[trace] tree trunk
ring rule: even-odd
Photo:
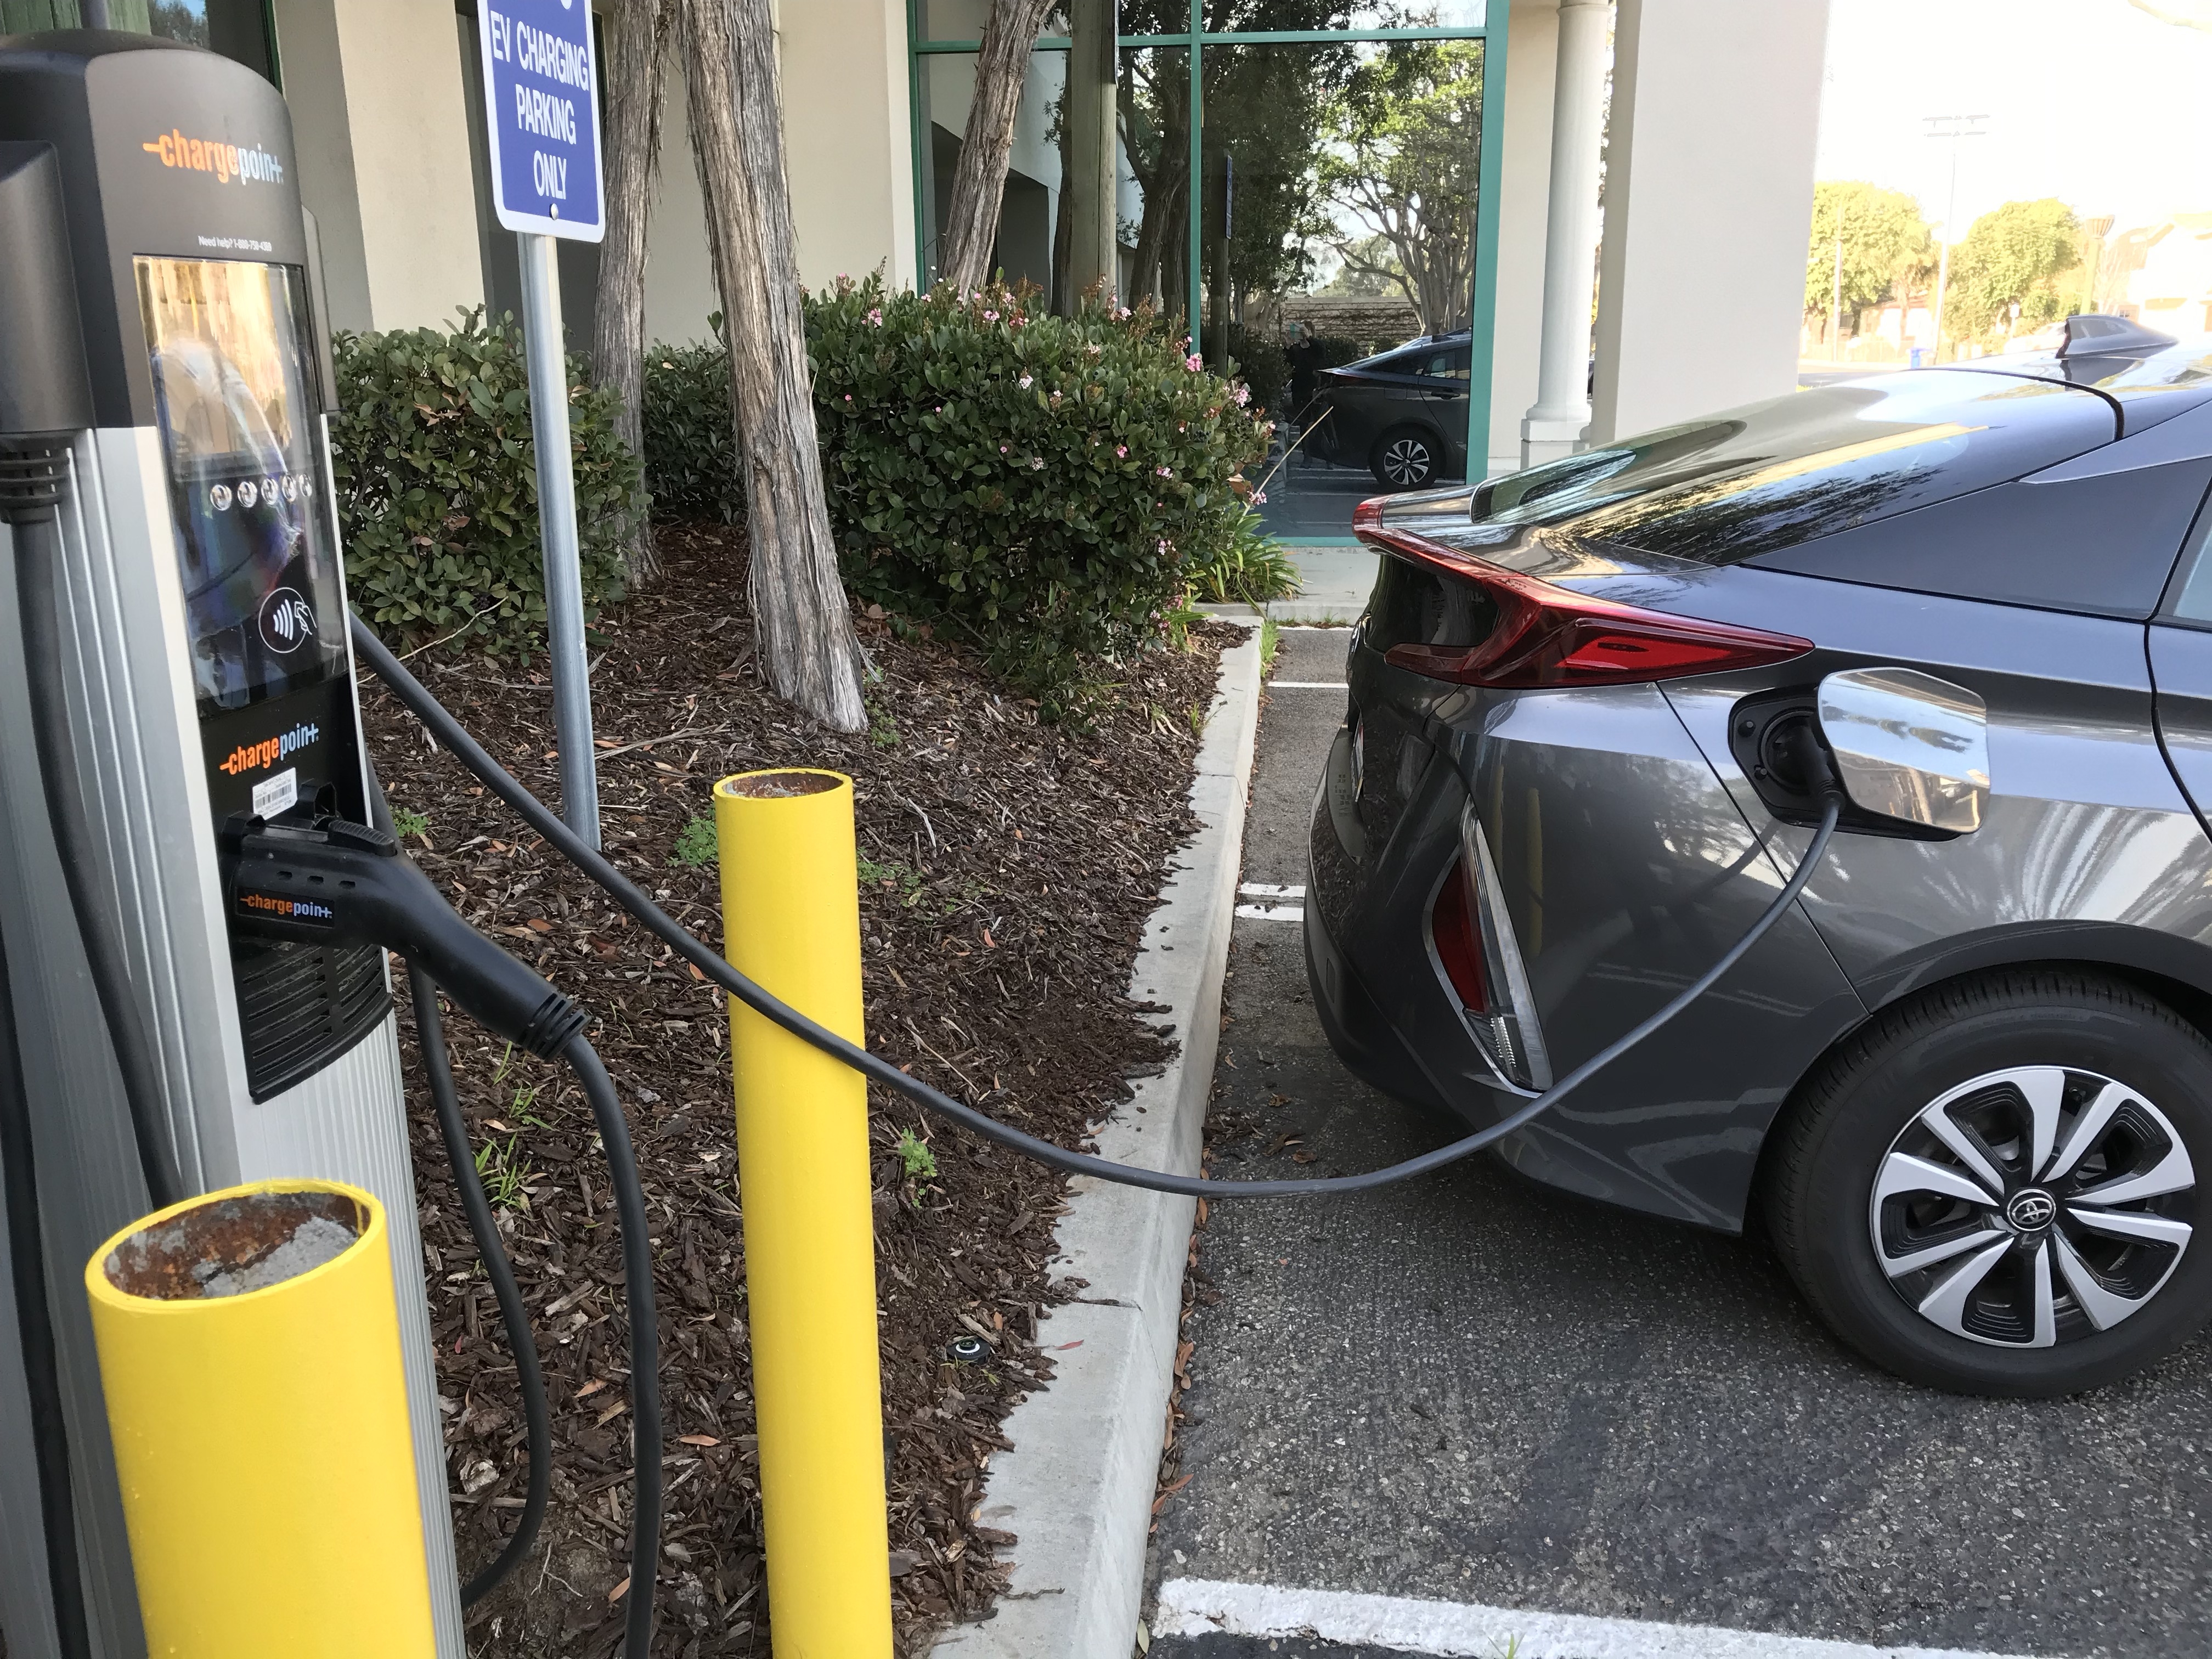
[[[1117,151],[1118,6],[1115,0],[1070,0],[1071,39],[1062,123],[1066,136],[1060,201],[1062,216],[1070,223],[1068,286],[1071,314],[1086,295],[1097,294],[1103,301],[1118,289]]]
[[[1000,219],[1014,125],[1032,51],[1052,0],[994,0],[977,57],[975,86],[957,167],[939,274],[964,290],[977,288],[988,282]]]
[[[759,659],[770,690],[835,729],[856,732],[866,726],[859,674],[860,655],[829,521],[804,334],[804,319],[782,149],[778,76],[769,0],[683,0],[689,108],[705,179],[745,480],[751,557],[750,591]]]
[[[605,237],[601,246],[592,362],[594,384],[615,389],[619,399],[616,428],[633,454],[642,455],[641,413],[644,350],[643,290],[649,211],[660,135],[669,0],[621,0],[605,28],[602,70],[607,104],[605,149]],[[640,513],[625,529],[623,555],[631,586],[650,586],[661,574],[648,514]]]

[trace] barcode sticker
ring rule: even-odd
[[[264,818],[272,817],[292,806],[298,798],[297,769],[288,769],[283,772],[256,784],[252,790],[252,811],[255,816]]]

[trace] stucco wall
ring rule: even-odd
[[[1827,0],[1620,0],[1617,15],[1598,321],[1596,392],[1589,440],[1597,443],[1794,389],[1826,32]]]
[[[458,31],[451,0],[275,0],[277,46],[295,133],[302,198],[320,228],[333,321],[341,327],[365,330],[450,325],[456,308],[481,304],[484,295]]]

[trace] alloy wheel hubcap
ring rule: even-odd
[[[2175,1271],[2193,1233],[2193,1164],[2170,1119],[2137,1091],[2095,1072],[2036,1065],[1988,1073],[1948,1091],[1919,1111],[1893,1140],[1876,1170],[1869,1215],[1875,1260],[1892,1285],[1920,1315],[1954,1335],[2001,1347],[2048,1347],[2107,1330],[2145,1307]]]
[[[1414,484],[1425,481],[1431,470],[1430,455],[1425,445],[1415,440],[1401,438],[1386,446],[1383,455],[1384,471],[1398,484]]]

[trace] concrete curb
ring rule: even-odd
[[[1056,1380],[1016,1407],[1003,1427],[1014,1449],[993,1459],[980,1512],[984,1524],[1017,1534],[1010,1587],[992,1619],[950,1629],[933,1648],[937,1659],[1129,1659],[1139,1613],[1146,1544],[1179,1329],[1182,1286],[1194,1201],[1076,1176],[1069,1182],[1070,1206],[1056,1230],[1053,1275],[1088,1280],[1079,1299],[1052,1310],[1041,1323],[1040,1344],[1055,1360]],[[1131,975],[1131,996],[1169,1006],[1181,1050],[1162,1075],[1145,1080],[1097,1137],[1101,1156],[1152,1168],[1196,1173],[1219,1035],[1219,1012],[1256,734],[1261,673],[1257,635],[1226,652],[1188,799],[1201,824],[1151,919]]]

